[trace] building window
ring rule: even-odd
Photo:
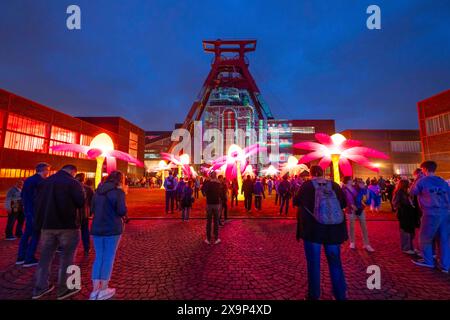
[[[129,138],[129,154],[134,157],[137,158],[138,154],[138,135],[130,131]]]
[[[90,146],[91,141],[92,143],[93,138],[94,137],[83,134],[80,134],[80,145],[86,146]],[[85,154],[81,153],[79,154],[79,158],[84,159],[88,159],[88,158]]]
[[[450,113],[445,113],[447,114],[442,114],[435,117],[429,118],[425,120],[426,122],[426,134],[429,135],[434,135],[439,134],[450,131]]]
[[[223,127],[225,131],[226,130],[228,129],[232,129],[234,130],[236,126],[236,115],[234,111],[232,110],[226,110],[223,115],[224,123]]]
[[[0,169],[0,178],[26,178],[31,176],[34,174],[34,170],[20,169],[19,169],[4,168]]]
[[[77,133],[73,131],[55,126],[52,126],[51,130],[51,134],[50,147],[58,145],[65,144],[77,144]],[[50,148],[49,153],[52,154],[69,157],[76,158],[78,154],[77,152],[69,151],[57,151],[59,152],[54,151]]]
[[[47,124],[43,122],[13,114],[9,114],[7,124],[7,130],[10,131],[22,133],[29,135],[41,137],[47,137]]]
[[[29,135],[17,133],[6,131],[4,147],[10,149],[14,149],[18,150],[29,151],[39,153],[46,153],[45,142],[45,138],[34,137]]]
[[[404,164],[395,164],[394,162],[393,166],[394,174],[412,176],[415,169],[419,168],[419,164],[410,164],[412,163]]]
[[[291,129],[293,134],[314,134],[315,132],[315,127],[309,126],[311,127],[292,127],[292,129]]]
[[[420,153],[421,151],[421,142],[419,141],[391,141],[391,150],[392,152],[411,153]]]
[[[47,124],[43,122],[38,121],[13,114],[9,114],[7,121],[4,146],[5,148],[42,153],[46,153],[46,146],[45,139],[47,131]]]

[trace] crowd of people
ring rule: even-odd
[[[307,263],[308,283],[308,299],[320,299],[320,252],[323,245],[328,262],[335,299],[346,299],[346,283],[341,260],[341,245],[348,240],[350,249],[356,249],[355,236],[355,221],[359,220],[364,249],[371,253],[375,251],[370,243],[365,215],[368,207],[374,213],[378,212],[382,201],[388,201],[399,219],[400,239],[400,248],[406,254],[413,256],[412,262],[419,266],[431,268],[438,267],[447,274],[450,267],[450,188],[447,182],[435,174],[438,165],[432,161],[425,161],[414,173],[413,179],[399,177],[364,180],[345,176],[341,185],[325,178],[323,168],[312,165],[308,176],[244,177],[240,190],[238,179],[228,180],[223,176],[211,171],[207,177],[179,178],[171,172],[162,183],[165,189],[165,214],[174,214],[175,210],[179,210],[183,222],[189,222],[192,206],[202,194],[206,199],[206,236],[204,242],[209,245],[221,243],[218,227],[228,222],[228,207],[237,206],[239,194],[243,196],[246,213],[251,214],[253,207],[258,211],[262,210],[266,197],[275,193],[274,201],[279,207],[278,215],[287,215],[291,202],[297,213],[297,240],[302,239]],[[25,267],[37,266],[33,299],[38,299],[56,288],[49,282],[50,268],[55,252],[59,252],[60,260],[57,295],[58,299],[64,299],[80,291],[80,288],[68,288],[66,284],[67,267],[73,264],[74,256],[80,240],[86,255],[90,252],[91,237],[94,246],[95,256],[91,276],[93,289],[89,299],[104,300],[113,297],[116,291],[108,285],[112,273],[115,257],[127,218],[126,196],[124,190],[127,180],[121,172],[115,171],[109,174],[94,191],[92,183],[72,165],[67,165],[49,177],[50,167],[46,162],[36,165],[36,174],[24,181],[20,180],[8,191],[5,204],[8,214],[6,229],[6,240],[20,239],[16,264]],[[36,259],[36,250],[40,242],[40,260]],[[415,247],[414,240],[417,233],[419,248]]]
[[[77,248],[81,240],[85,255],[90,253],[91,237],[94,246],[95,256],[92,268],[93,290],[89,298],[93,300],[106,300],[115,295],[115,289],[107,286],[111,277],[115,256],[126,220],[127,210],[124,191],[125,181],[124,175],[118,171],[111,172],[94,192],[92,181],[86,179],[84,173],[77,173],[77,168],[73,165],[66,165],[54,174],[50,176],[50,164],[40,162],[36,167],[36,173],[24,181],[20,180],[8,191],[5,204],[8,214],[6,230],[6,240],[20,239],[16,263],[26,268],[37,266],[32,299],[38,299],[56,289],[50,282],[50,272],[55,253],[59,253],[60,259],[58,276],[57,297],[60,301],[80,292],[80,288],[67,287],[68,266],[72,266]],[[36,258],[38,243],[40,247],[40,260]],[[24,220],[26,228],[22,234]],[[92,216],[92,224],[88,223]]]

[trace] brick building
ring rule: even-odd
[[[433,160],[437,162],[438,166],[438,174],[442,176],[446,179],[450,179],[450,89],[419,102],[418,103],[418,111],[420,134],[424,160]]]
[[[88,177],[93,177],[96,166],[95,160],[88,159],[84,155],[72,152],[53,152],[50,147],[58,144],[71,143],[89,145],[93,138],[100,133],[106,133],[112,138],[116,149],[132,154],[142,161],[144,157],[144,131],[121,118],[104,118],[104,123],[96,125],[91,122],[85,121],[65,114],[7,91],[0,88],[0,190],[10,186],[18,178],[25,178],[33,174],[36,163],[41,162],[48,162],[55,171],[67,163],[75,164],[81,172],[87,173]],[[125,162],[118,159],[117,164],[118,169],[130,175],[142,175],[144,169],[131,167]]]

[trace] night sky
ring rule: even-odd
[[[249,54],[250,70],[275,117],[281,119],[336,119],[337,130],[363,128],[417,128],[416,102],[450,88],[450,0],[397,0],[381,1],[377,0],[255,1],[232,0],[222,1],[196,1],[48,0],[44,1],[0,0],[0,87],[75,116],[115,115],[124,117],[147,130],[171,130],[175,122],[182,122],[208,73],[213,56],[202,51],[202,39],[254,38],[258,40],[256,52]],[[71,4],[80,5],[82,13],[82,31],[69,31],[66,27],[66,7]],[[382,13],[382,30],[371,31],[366,28],[366,8],[371,4],[380,5]]]

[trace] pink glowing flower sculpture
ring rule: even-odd
[[[101,179],[103,162],[106,160],[106,166],[107,174],[117,169],[116,158],[134,164],[143,168],[143,163],[127,153],[118,150],[114,150],[114,145],[110,136],[105,133],[102,133],[98,135],[91,141],[90,146],[86,146],[77,144],[63,144],[50,147],[54,151],[70,151],[85,154],[90,159],[97,159],[97,167],[95,181],[95,186],[97,187]]]
[[[162,159],[169,161],[173,164],[177,166],[179,170],[178,175],[179,173],[180,177],[182,172],[184,177],[195,177],[196,173],[190,165],[190,158],[188,154],[182,154],[181,156],[177,156],[169,153],[164,153],[164,151],[161,155]]]
[[[377,150],[361,146],[361,142],[356,140],[346,139],[342,134],[335,134],[331,136],[323,133],[318,133],[315,136],[319,143],[315,142],[303,142],[295,144],[294,147],[297,148],[312,151],[301,158],[298,163],[303,164],[319,159],[320,159],[319,164],[324,170],[333,162],[333,167],[335,179],[339,181],[339,168],[345,176],[352,176],[352,167],[350,161],[352,161],[373,171],[379,172],[379,168],[368,159],[373,158],[388,159],[389,157],[385,154]]]
[[[252,156],[256,154],[260,151],[264,149],[257,144],[252,145],[243,149],[237,145],[233,144],[228,149],[227,155],[220,157],[213,161],[210,171],[215,171],[221,169],[223,166],[224,168],[226,178],[230,180],[238,177],[238,170],[240,175],[243,175],[249,164],[248,159]]]

